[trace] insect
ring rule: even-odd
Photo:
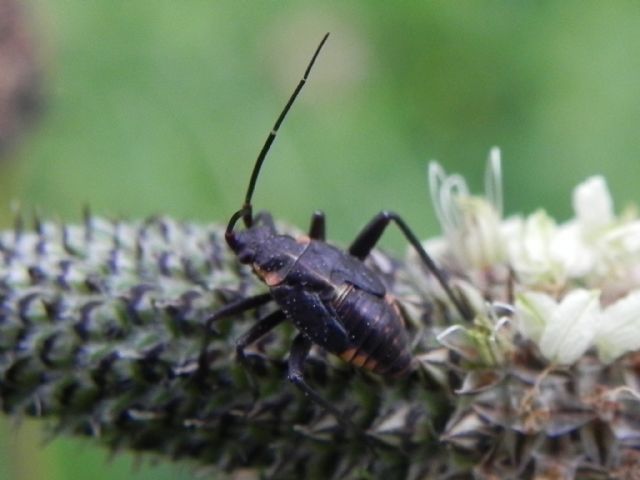
[[[274,302],[278,308],[258,321],[236,341],[237,357],[243,362],[245,348],[262,337],[285,320],[291,321],[299,332],[293,341],[288,362],[288,379],[312,399],[340,419],[341,413],[307,384],[303,374],[303,366],[312,345],[317,345],[353,365],[387,376],[400,376],[408,372],[413,364],[401,311],[394,297],[388,294],[380,277],[363,263],[390,223],[395,223],[463,315],[468,318],[466,307],[453,293],[443,275],[403,219],[395,213],[384,211],[375,216],[359,234],[345,252],[325,242],[325,215],[318,211],[313,214],[308,235],[295,237],[277,233],[272,217],[267,213],[253,214],[252,197],[261,167],[280,126],[306,81],[320,51],[328,38],[328,32],[316,49],[301,79],[277,120],[258,156],[251,175],[243,206],[231,216],[225,234],[226,241],[241,263],[251,265],[255,274],[270,288],[268,292],[226,304],[209,318],[209,328],[214,321]],[[235,227],[241,219],[246,228],[240,230]]]

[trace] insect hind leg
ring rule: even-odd
[[[354,428],[353,424],[348,420],[342,412],[322,397],[311,387],[305,381],[303,372],[304,368],[304,363],[309,353],[312,343],[299,333],[294,339],[290,353],[288,371],[288,379],[308,397],[335,416],[341,424],[350,428]]]
[[[347,416],[346,412],[343,412],[330,403],[314,390],[306,381],[303,374],[305,361],[308,356],[312,343],[299,333],[294,339],[290,353],[288,379],[300,390],[313,401],[332,414],[338,421],[344,429],[350,431],[355,434],[357,438],[363,441],[365,446],[375,455],[377,455],[377,448],[383,445],[380,441],[370,435],[352,422]]]
[[[474,317],[465,301],[455,295],[443,273],[433,260],[425,250],[417,237],[403,219],[396,212],[382,211],[375,216],[361,231],[348,249],[349,253],[359,259],[364,260],[375,246],[386,229],[388,225],[392,222],[396,224],[408,241],[414,248],[423,262],[436,278],[463,318],[470,320]]]
[[[309,231],[309,237],[315,240],[325,241],[326,236],[326,223],[325,216],[324,212],[320,211],[315,211],[312,215]]]

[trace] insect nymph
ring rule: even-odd
[[[283,120],[303,86],[323,45],[328,37],[327,33],[317,48],[303,76],[276,122],[256,160],[242,208],[233,214],[226,229],[226,241],[241,263],[251,265],[255,274],[270,288],[268,292],[225,305],[211,317],[210,322],[258,307],[269,302],[275,302],[278,308],[254,324],[237,342],[236,350],[239,358],[244,359],[244,349],[285,320],[291,321],[299,332],[293,341],[289,359],[289,380],[318,403],[340,418],[340,412],[310,387],[304,380],[303,371],[304,362],[314,344],[356,366],[387,376],[400,376],[409,371],[413,364],[401,311],[377,274],[363,263],[390,222],[396,224],[461,312],[465,311],[464,306],[454,295],[440,271],[402,218],[393,212],[382,212],[375,216],[359,234],[346,251],[325,243],[325,216],[320,211],[313,214],[308,235],[295,237],[277,233],[271,215],[264,213],[253,215],[252,196],[261,166]],[[245,229],[237,230],[235,226],[242,219]]]

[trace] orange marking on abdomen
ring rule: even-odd
[[[367,361],[364,365],[363,368],[367,369],[372,371],[377,367],[378,363],[373,357],[369,357]]]
[[[357,348],[350,348],[339,354],[340,357],[348,363],[352,363],[351,362],[357,352]]]
[[[339,355],[343,360],[359,368],[363,368],[369,370],[373,370],[377,367],[378,363],[375,359],[371,357],[364,353],[360,352],[355,348],[349,348]]]
[[[367,355],[362,353],[358,353],[352,360],[351,363],[356,366],[358,367],[362,367],[364,366],[368,359]]]

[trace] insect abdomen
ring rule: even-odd
[[[368,369],[377,373],[391,376],[400,375],[409,369],[411,362],[408,341],[398,309],[390,297],[378,297],[351,285],[346,285],[336,298],[333,305],[349,335],[350,345],[346,350],[337,353],[346,361],[356,366]]]

